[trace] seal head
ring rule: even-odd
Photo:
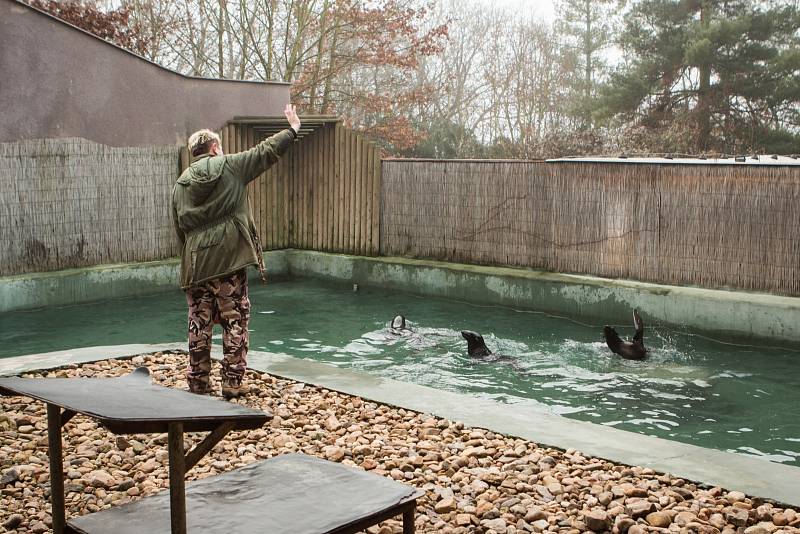
[[[391,326],[391,330],[407,330],[406,321],[405,317],[402,315],[396,315],[392,321]]]
[[[491,355],[492,353],[485,344],[483,337],[476,332],[464,330],[460,333],[468,343],[468,353],[470,357],[483,357]]]

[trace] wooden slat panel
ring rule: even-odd
[[[315,164],[314,189],[313,199],[314,201],[314,219],[313,246],[314,250],[322,250],[324,211],[323,207],[325,186],[324,181],[324,139],[322,129],[318,129],[314,134],[316,145],[316,149],[314,157]]]
[[[278,194],[278,185],[281,179],[280,175],[284,172],[285,166],[285,158],[282,158],[272,167],[266,187],[269,198],[264,207],[265,217],[269,222],[270,227],[269,232],[271,243],[270,249],[275,249],[279,248],[279,229],[280,219],[278,209],[279,205]]]
[[[309,176],[308,186],[306,191],[308,208],[307,217],[308,224],[307,233],[307,248],[316,249],[318,245],[315,237],[315,233],[317,229],[316,220],[316,210],[317,196],[316,185],[318,178],[319,160],[318,156],[319,140],[316,132],[310,136],[312,151],[309,157],[311,165],[311,171]]]
[[[327,251],[331,251],[333,242],[332,235],[332,202],[333,194],[332,190],[333,184],[331,157],[333,146],[332,128],[327,124],[323,129],[324,139],[323,146],[324,150],[323,167],[323,172],[325,183],[325,192],[323,206],[324,211],[323,224],[323,237],[322,250]]]
[[[377,147],[373,146],[372,160],[373,170],[372,181],[373,179],[373,192],[372,197],[373,215],[371,225],[371,255],[376,256],[380,255],[380,236],[381,184],[381,164],[380,151]]]
[[[370,216],[370,207],[368,201],[371,197],[369,174],[370,170],[369,159],[369,147],[367,142],[361,137],[359,138],[360,146],[360,181],[359,185],[360,193],[360,220],[359,242],[358,253],[361,255],[367,255],[368,238],[367,233]]]
[[[363,161],[363,184],[362,182],[363,194],[362,200],[365,215],[362,222],[362,242],[361,253],[364,255],[370,255],[371,236],[369,232],[371,225],[373,207],[371,202],[372,198],[372,175],[373,167],[372,162],[373,148],[372,144],[362,140],[364,156]]]
[[[344,152],[342,144],[344,143],[343,126],[338,122],[335,127],[335,181],[336,185],[335,192],[335,214],[336,226],[334,250],[338,252],[342,251],[344,221],[345,213],[343,180],[344,168]]]
[[[309,136],[306,154],[305,153],[304,177],[300,200],[302,202],[303,210],[301,218],[302,222],[302,229],[301,244],[302,248],[307,249],[311,248],[312,242],[310,238],[311,232],[311,222],[313,213],[311,209],[312,196],[310,184],[311,184],[314,170],[314,149],[315,139],[313,134]]]
[[[347,249],[347,253],[352,254],[356,254],[357,240],[358,216],[358,156],[357,152],[358,142],[356,134],[350,131],[350,137],[349,144],[351,152],[350,157],[350,167],[349,171],[351,195],[350,198],[350,226],[349,245]]]
[[[341,144],[342,156],[341,154],[343,172],[342,176],[343,198],[343,220],[341,252],[349,252],[351,248],[352,222],[352,201],[353,195],[351,166],[352,168],[351,131],[343,128],[342,135],[342,146]]]

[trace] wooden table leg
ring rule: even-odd
[[[171,530],[172,534],[186,534],[185,475],[185,461],[183,439],[183,423],[170,423],[168,431],[169,475],[170,491]]]
[[[59,406],[47,403],[48,436],[48,450],[50,473],[50,491],[52,526],[54,534],[63,534],[65,529],[65,503],[63,461],[62,454],[61,411]]]
[[[403,534],[415,534],[415,501],[412,501],[410,507],[403,511],[402,517],[403,527]]]

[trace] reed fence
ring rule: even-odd
[[[250,185],[251,206],[265,249],[296,248],[365,255],[402,256],[491,265],[505,265],[662,283],[762,291],[800,297],[800,167],[741,165],[733,166],[581,162],[382,160],[376,146],[336,121],[320,121],[309,128],[281,161]],[[0,143],[0,276],[109,263],[146,261],[176,256],[179,251],[170,216],[171,190],[178,172],[178,147],[113,148],[77,138]],[[242,120],[229,123],[222,132],[226,153],[248,149],[270,132],[261,121]]]
[[[800,167],[591,163],[555,163],[512,161],[446,161],[384,160],[381,202],[381,254],[481,264],[517,266],[553,271],[714,288],[733,288],[800,296],[800,202]]]
[[[178,148],[170,146],[116,148],[98,144],[82,139],[73,138],[0,143],[0,276],[39,271],[45,271],[108,263],[145,261],[177,255],[178,247],[169,213],[171,187],[175,180],[178,166]]]

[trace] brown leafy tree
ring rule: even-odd
[[[149,48],[147,39],[143,39],[137,27],[130,23],[130,10],[124,6],[116,9],[106,10],[100,9],[95,1],[87,0],[70,0],[66,1],[48,0],[28,0],[29,5],[49,13],[84,30],[109,41],[117,45],[142,55],[147,55]]]

